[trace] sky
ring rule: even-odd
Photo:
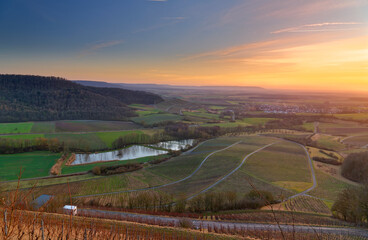
[[[268,88],[284,89],[358,91],[368,89],[368,0],[104,0],[0,0],[0,73],[28,74],[64,77],[71,80],[90,80],[125,83],[150,83],[180,85],[207,85],[258,86]]]

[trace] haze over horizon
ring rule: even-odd
[[[196,1],[192,0],[156,0],[114,1],[104,2],[93,0],[87,2],[77,1],[32,1],[21,0],[0,2],[0,25],[2,29],[2,35],[0,39],[0,73],[47,75],[59,76],[72,80],[94,80],[119,83],[138,83],[204,86],[218,85],[239,86],[255,86],[273,89],[289,89],[331,91],[363,91],[368,87],[368,1],[364,0],[313,0],[307,1],[277,0],[273,1],[261,0],[231,0],[227,1],[217,0]]]

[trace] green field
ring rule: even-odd
[[[351,188],[351,185],[347,183],[337,179],[317,169],[316,168],[316,172],[317,182],[318,184],[317,188],[310,192],[309,194],[323,199],[331,201],[335,201],[337,198],[340,192],[350,186]]]
[[[368,135],[363,135],[365,136],[357,136],[347,139],[343,141],[345,144],[352,145],[359,147],[362,147],[367,145],[368,143]]]
[[[117,139],[120,137],[125,135],[134,133],[138,134],[142,134],[145,132],[138,130],[134,130],[132,131],[111,132],[102,132],[96,133],[96,135],[104,144],[110,148],[112,147],[112,143]]]
[[[12,135],[0,136],[0,138],[18,139],[31,139],[29,140],[39,138],[43,138],[46,136],[43,134],[24,134],[20,135]]]
[[[355,113],[351,114],[334,114],[334,117],[345,120],[353,120],[364,121],[368,120],[368,113]]]
[[[240,121],[250,125],[264,125],[268,122],[270,121],[277,120],[273,118],[245,118]]]
[[[46,134],[51,133],[74,132],[91,132],[108,131],[129,130],[141,128],[142,127],[132,122],[109,121],[87,120],[65,120],[63,121],[56,121],[34,122],[12,123],[0,123],[0,134],[15,134],[27,133],[40,134],[38,133]]]
[[[34,122],[34,124],[31,131],[33,133],[54,133],[56,131],[55,128],[55,123],[54,121],[51,121],[47,122]]]
[[[315,140],[319,148],[325,148],[330,149],[335,151],[339,151],[344,149],[347,147],[339,141],[339,138],[331,136],[325,135],[318,135],[318,136],[316,139],[312,138],[312,140]]]
[[[300,192],[309,188],[312,181],[309,163],[304,150],[301,146],[290,142],[280,142],[265,149],[249,158],[246,164],[241,168],[244,172],[252,176],[263,180],[271,184],[297,192]]]
[[[21,169],[24,171],[21,178],[32,178],[48,176],[49,175],[49,171],[54,164],[55,164],[56,160],[60,158],[61,154],[57,154],[49,152],[34,152],[30,153],[10,154],[4,155],[0,155],[0,179],[5,180],[13,180],[17,179]]]
[[[184,116],[194,117],[198,118],[202,118],[212,120],[217,120],[219,119],[219,115],[205,112],[183,112]]]
[[[0,134],[8,134],[25,133],[30,133],[33,125],[33,122],[26,122],[22,123],[0,123]]]
[[[163,122],[172,121],[179,121],[183,118],[182,117],[178,115],[172,114],[166,113],[168,114],[152,114],[140,117],[133,117],[132,120],[133,121],[139,124],[141,124],[145,125],[145,124],[149,125],[158,124]]]

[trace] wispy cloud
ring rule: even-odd
[[[82,56],[92,53],[100,49],[106,48],[122,44],[125,41],[121,40],[114,40],[116,41],[111,41],[95,43],[96,44],[91,45],[80,53],[79,55]]]
[[[295,27],[286,28],[271,32],[272,34],[276,34],[292,32],[303,32],[330,31],[339,31],[344,30],[355,29],[357,28],[336,28],[336,26],[362,25],[364,23],[354,22],[323,22],[325,23],[308,24]]]

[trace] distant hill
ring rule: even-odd
[[[143,104],[152,104],[164,101],[161,97],[154,94],[141,91],[134,91],[117,88],[101,88],[84,86],[61,78],[53,77],[46,77],[26,75],[4,75],[0,74],[0,122],[29,121],[58,120],[67,120],[82,119],[87,120],[91,119],[98,120],[125,120],[129,117],[134,116],[134,112],[126,104],[138,103]]]
[[[146,91],[165,90],[193,90],[222,91],[261,91],[266,89],[260,87],[254,86],[180,86],[176,85],[158,84],[139,84],[117,83],[111,83],[96,81],[89,81],[77,80],[73,82],[86,86],[98,87],[115,88],[121,88],[133,90],[140,90],[145,89]]]

